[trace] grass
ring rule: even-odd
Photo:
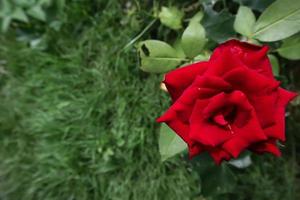
[[[119,53],[119,51],[136,32],[126,25],[122,27],[109,25],[112,21],[119,20],[121,9],[116,2],[109,5],[110,12],[103,12],[100,17],[102,22],[83,29],[75,44],[73,37],[71,42],[64,38],[57,42],[62,42],[54,53],[48,53],[32,50],[25,46],[2,39],[1,56],[8,63],[4,66],[7,74],[3,75],[1,94],[2,103],[1,110],[6,110],[1,115],[1,155],[2,161],[0,166],[1,176],[0,183],[1,199],[133,199],[188,199],[196,190],[196,183],[190,176],[183,162],[172,162],[165,164],[160,162],[157,144],[157,124],[153,121],[161,113],[163,101],[167,97],[158,88],[159,76],[146,74],[140,71],[136,64],[136,57],[134,53]]]
[[[48,51],[35,50],[13,40],[11,35],[1,36],[0,57],[4,62],[0,76],[0,158],[0,199],[56,199],[76,199],[81,200],[102,199],[113,200],[170,199],[174,200],[195,199],[199,194],[199,183],[196,172],[191,170],[190,164],[181,158],[174,158],[165,163],[161,163],[158,151],[158,126],[154,121],[169,104],[168,96],[158,88],[162,76],[146,74],[138,69],[136,53],[133,46],[126,51],[119,51],[147,25],[138,15],[144,16],[149,5],[141,3],[137,18],[125,12],[123,4],[115,0],[110,1],[99,1],[94,5],[87,3],[71,3],[66,12],[66,23],[60,33],[47,30],[48,44]],[[245,171],[236,170],[241,184],[237,187],[235,199],[267,199],[271,196],[275,199],[291,199],[290,190],[298,190],[293,188],[295,173],[289,171],[296,163],[264,157]],[[273,165],[281,165],[286,166],[275,173]]]

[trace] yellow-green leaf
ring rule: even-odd
[[[196,22],[200,23],[200,22],[202,19],[204,15],[205,14],[201,11],[198,12],[190,19],[190,23]]]
[[[163,123],[161,126],[160,130],[159,145],[159,149],[161,156],[162,161],[163,161],[185,150],[187,147],[186,143],[171,129],[165,124]]]
[[[182,28],[182,21],[184,14],[184,13],[175,7],[162,7],[162,8],[159,14],[159,18],[162,24],[163,24],[168,27],[172,29],[177,30],[181,28]]]
[[[254,26],[256,19],[254,14],[250,8],[244,6],[240,6],[234,22],[234,28],[236,32],[240,33],[240,34],[248,37],[251,38],[254,30]]]
[[[168,44],[164,42],[157,40],[145,40],[147,41],[140,42],[138,46],[138,51],[140,56],[141,62],[141,69],[144,71],[154,73],[163,73],[168,71],[178,66],[184,59],[179,57],[178,54],[175,49]]]
[[[182,38],[182,47],[185,54],[186,55],[190,58],[192,58],[200,54],[204,46],[207,41],[205,34],[205,31],[203,27],[200,23],[196,22],[191,22],[193,23],[190,23],[183,33]]]

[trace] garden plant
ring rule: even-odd
[[[300,88],[300,0],[168,0],[162,1],[150,0],[0,0],[0,159],[0,200],[33,199],[54,200],[64,199],[77,200],[184,200],[295,200],[300,199],[300,100],[298,96]]]

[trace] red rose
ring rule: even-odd
[[[241,152],[247,149],[257,153],[269,152],[279,157],[280,152],[276,145],[276,140],[285,141],[285,108],[288,102],[296,96],[296,93],[290,92],[279,87],[279,82],[274,79],[271,68],[270,62],[267,56],[268,46],[258,46],[235,40],[231,40],[222,44],[215,49],[209,61],[192,64],[172,71],[166,74],[164,82],[173,101],[171,107],[156,121],[164,122],[176,132],[188,145],[190,158],[195,156],[204,151],[208,151],[218,165],[224,160],[238,157]]]

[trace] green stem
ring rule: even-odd
[[[158,19],[153,19],[139,34],[128,43],[127,43],[121,51],[123,51],[130,47],[132,45],[146,33],[156,21]]]

